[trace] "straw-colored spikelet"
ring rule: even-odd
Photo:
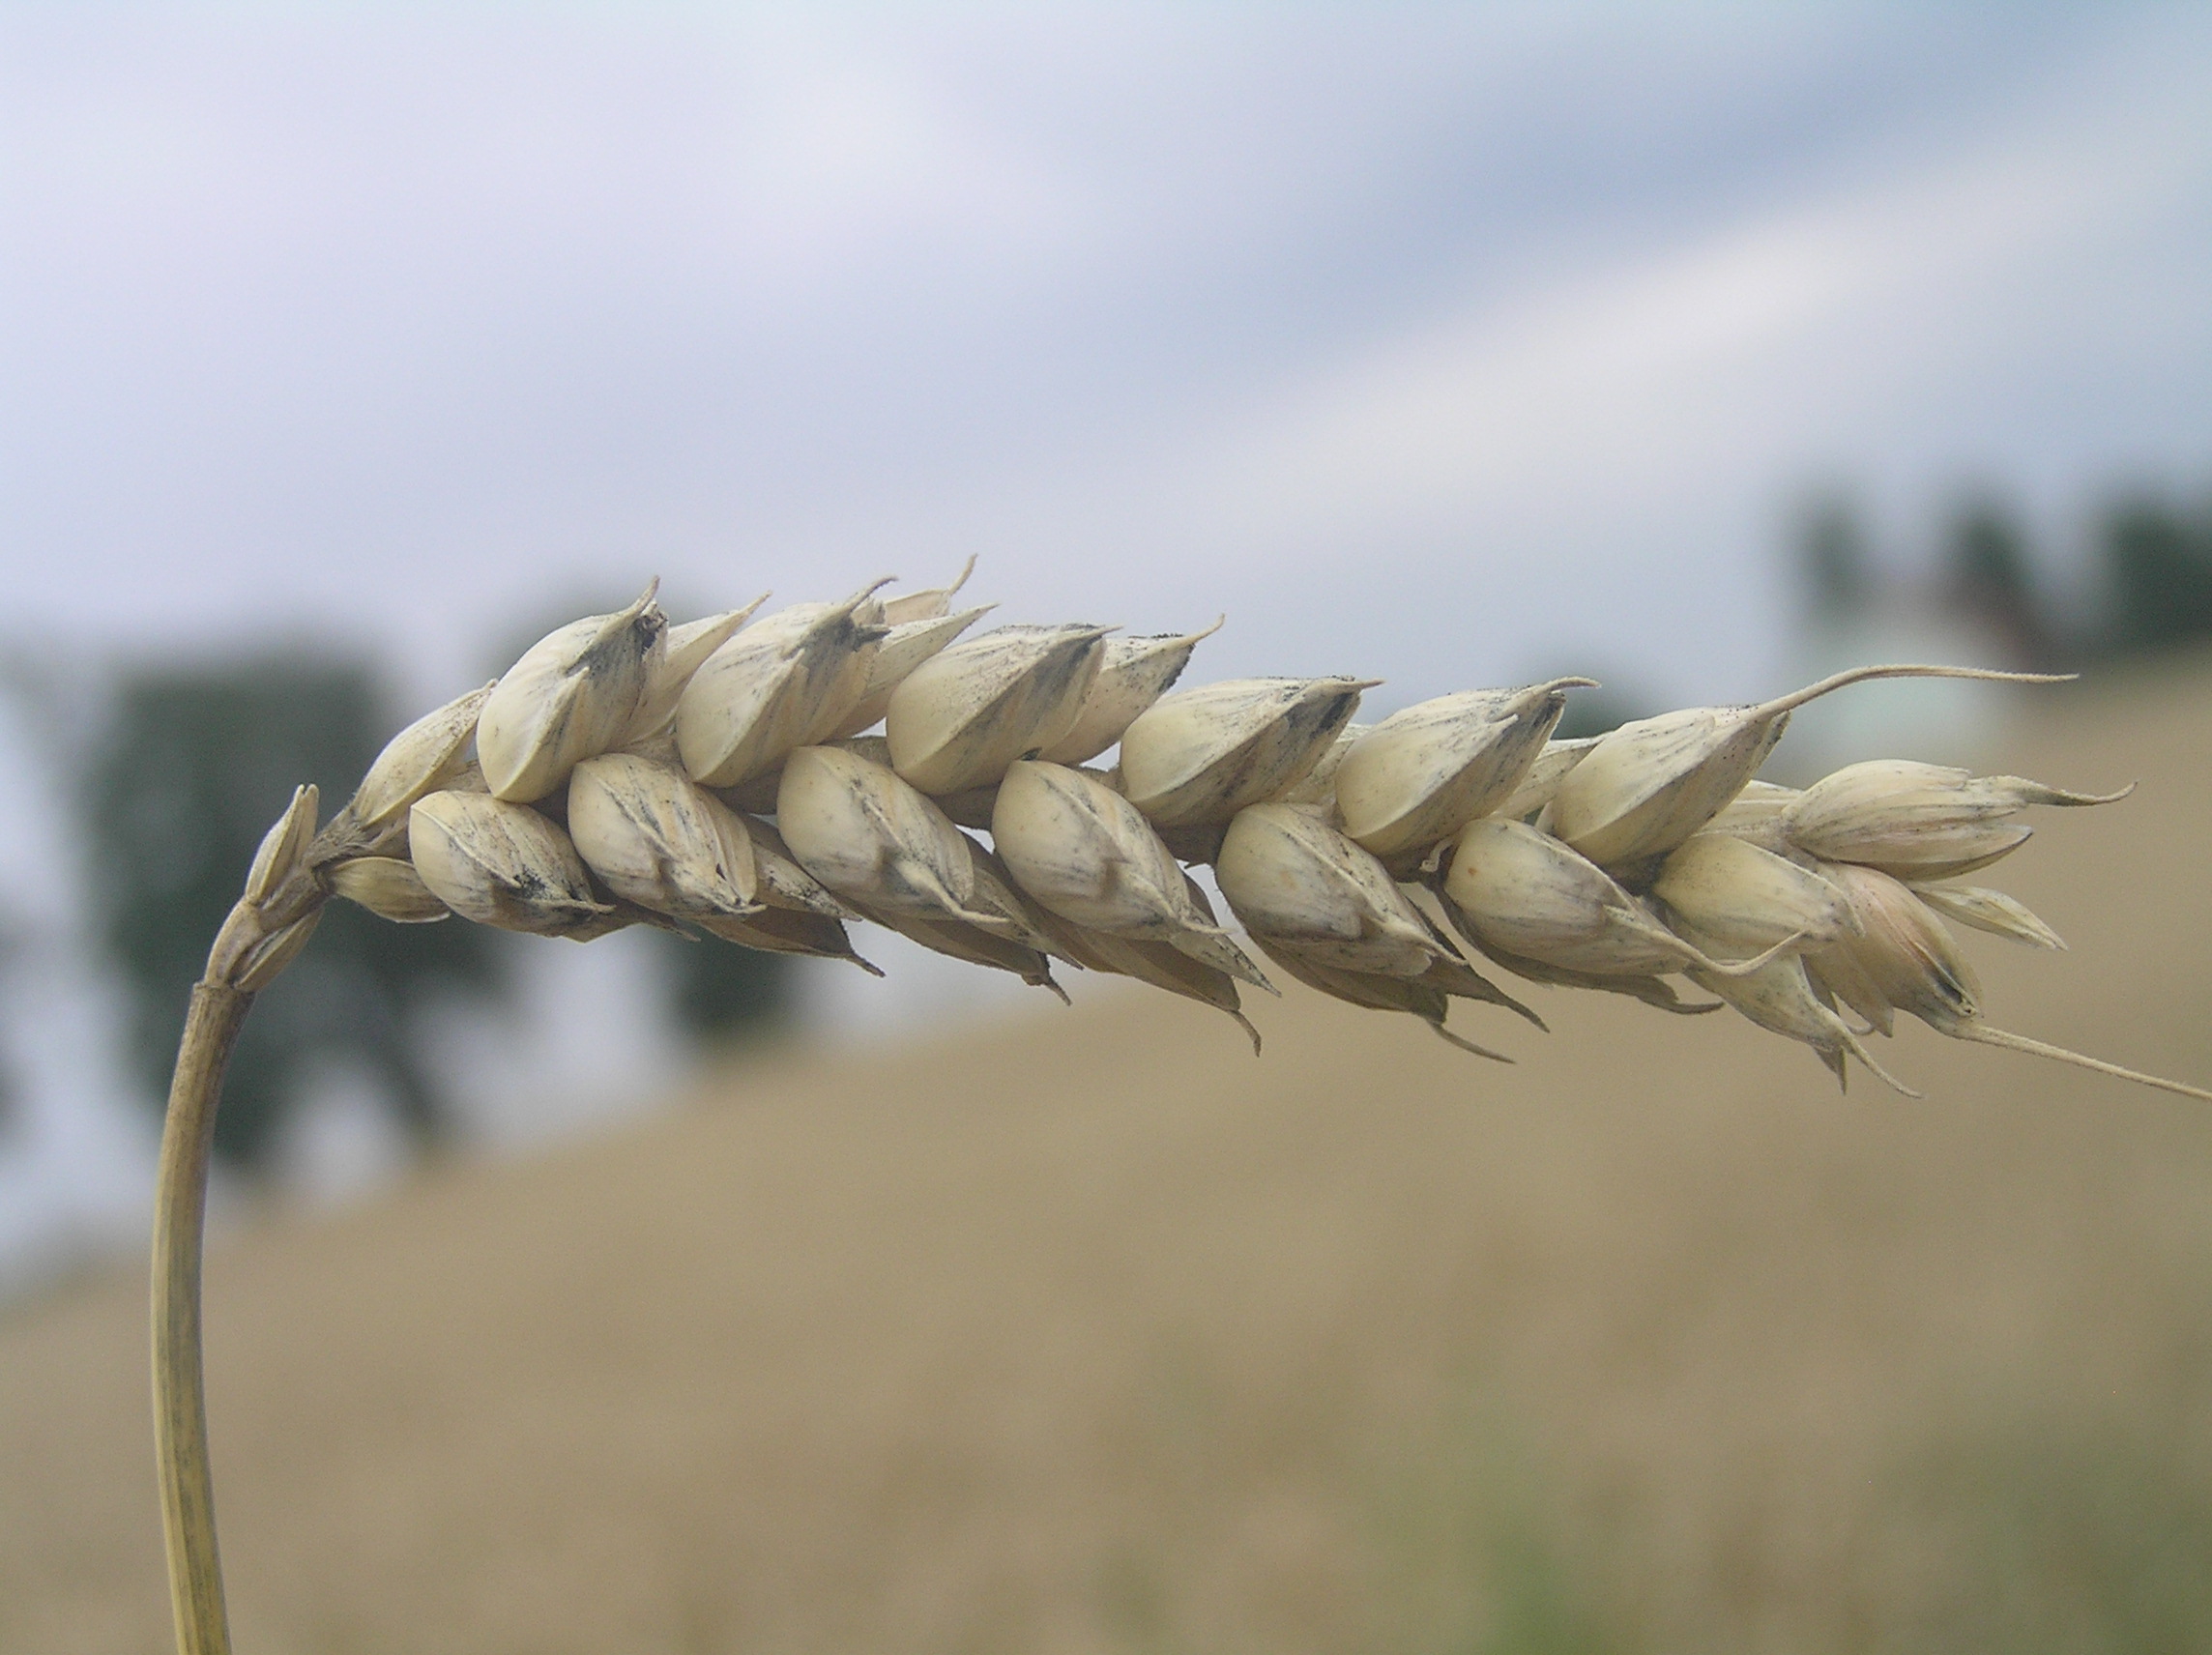
[[[1973,928],[2037,947],[2061,951],[2067,945],[2054,930],[2015,898],[1988,887],[1914,884],[1912,888],[1924,903],[1945,916]]]
[[[1852,932],[1811,956],[1812,967],[1848,1004],[1887,1032],[1889,1012],[1902,1010],[1938,1027],[1979,1016],[1979,980],[1941,920],[1902,883],[1876,869],[1830,863],[1826,874],[1850,901],[1857,923]],[[1848,961],[1852,970],[1847,977],[1833,974],[1830,964],[1835,955]]]
[[[1782,818],[1793,800],[1800,796],[1799,790],[1754,779],[1728,804],[1701,828],[1700,833],[1723,833],[1748,840],[1779,855],[1798,855],[1782,830]]]
[[[1198,644],[1221,627],[1223,619],[1211,626],[1193,633],[1107,638],[1099,670],[1084,698],[1074,725],[1036,755],[1045,761],[1079,766],[1118,742],[1128,726],[1171,688],[1182,673]]]
[[[732,815],[749,838],[758,900],[766,907],[818,915],[838,919],[851,919],[859,916],[796,860],[774,827],[751,815],[733,811]]]
[[[823,739],[850,736],[868,729],[885,717],[891,690],[924,661],[939,652],[994,606],[980,605],[954,614],[950,601],[973,574],[975,559],[971,555],[957,577],[946,586],[881,599],[881,620],[888,630],[873,658],[861,700]]]
[[[1738,836],[1704,830],[1693,836],[1663,861],[1650,891],[1690,932],[1720,942],[1726,948],[1758,952],[1795,938],[1819,946],[1846,935],[1855,924],[1850,905],[1841,890],[1823,877]]]
[[[428,713],[394,736],[374,760],[345,812],[371,838],[391,837],[387,830],[395,828],[403,838],[406,812],[422,795],[450,785],[471,764],[480,713],[497,684],[487,684]]]
[[[1053,955],[1087,971],[1108,975],[1123,975],[1226,1012],[1245,1031],[1257,1054],[1261,1048],[1261,1034],[1242,1013],[1237,979],[1168,944],[1089,930],[1033,903],[1029,914],[1051,940]],[[1208,924],[1218,921],[1206,891],[1185,874],[1185,893]]]
[[[419,799],[411,809],[410,835],[413,862],[426,886],[454,913],[472,920],[512,930],[550,935],[565,935],[612,911],[612,905],[596,900],[585,868],[565,832],[538,811],[487,795],[438,792]]]
[[[1793,709],[1850,684],[1879,678],[1917,677],[1991,679],[2011,682],[2052,682],[2048,677],[1933,666],[1883,666],[1845,672],[1772,701],[1745,707],[1689,709],[1625,724],[1600,740],[1560,783],[1546,810],[1544,826],[1593,861],[1615,870],[1635,869],[1674,850],[1736,798],[1781,738]]]
[[[532,647],[498,682],[483,704],[476,727],[476,753],[493,798],[525,804],[553,793],[581,760],[611,749],[628,727],[649,682],[653,657],[661,649],[667,620],[654,600],[656,581],[631,606],[615,614],[587,618],[561,627]]]
[[[917,669],[947,646],[994,606],[984,605],[946,615],[921,618],[890,625],[874,657],[862,698],[830,734],[841,738],[866,730],[886,718],[893,692]]]
[[[1516,789],[1492,814],[1507,819],[1526,820],[1533,817],[1552,801],[1562,782],[1597,743],[1599,737],[1548,740]]]
[[[305,946],[319,922],[321,907],[299,900],[304,887],[311,890],[319,803],[318,788],[308,785],[297,788],[285,811],[266,832],[251,862],[241,898],[219,931],[210,954],[208,978],[252,994],[274,980]]]
[[[1358,707],[1360,694],[1380,680],[1329,679],[1238,679],[1165,697],[1136,718],[1122,733],[1119,772],[1121,793],[1155,826],[1174,828],[1225,825],[1246,805],[1275,800],[1295,787],[1321,760]]]
[[[968,849],[973,887],[968,901],[974,919],[926,916],[871,910],[871,917],[931,949],[972,963],[1009,972],[1031,985],[1047,988],[1065,1002],[1067,996],[1051,974],[1051,959],[1056,956],[1079,966],[1084,962],[1063,944],[1046,916],[1021,893],[999,858],[967,834],[960,835]]]
[[[1803,957],[1787,955],[1747,973],[1725,975],[1691,967],[1688,976],[1761,1028],[1810,1046],[1843,1085],[1848,1085],[1846,1058],[1855,1058],[1892,1089],[1908,1097],[1921,1095],[1890,1075],[1867,1050],[1858,1032],[1852,1030],[1814,988]],[[1717,952],[1727,952],[1727,944],[1690,932],[1686,934]]]
[[[1983,1020],[1979,980],[1937,914],[1907,886],[1876,868],[1838,863],[1825,870],[1850,900],[1859,923],[1855,932],[1807,958],[1815,978],[1883,1032],[1889,1032],[1889,1011],[1905,1011],[1951,1037],[2029,1053],[2185,1095],[2212,1099],[2212,1092],[2153,1077],[1994,1028]]]
[[[865,693],[876,650],[888,632],[876,590],[886,582],[878,581],[835,604],[802,603],[775,612],[729,638],[690,676],[678,702],[674,728],[681,762],[694,779],[709,787],[732,787],[775,770],[794,748],[826,740],[839,729]]]
[[[424,923],[447,919],[452,912],[427,886],[410,860],[382,857],[363,857],[335,863],[328,871],[333,893],[354,902],[384,918],[398,923]]]
[[[1333,776],[1337,809],[1346,835],[1385,861],[1411,852],[1416,857],[1508,801],[1526,780],[1565,709],[1567,688],[1593,684],[1587,679],[1564,679],[1514,691],[1468,691],[1428,701],[1395,713],[1358,739],[1345,754]]]
[[[1241,810],[1227,830],[1215,869],[1224,896],[1264,951],[1299,980],[1357,1006],[1408,1012],[1420,1018],[1450,1042],[1489,1058],[1500,1056],[1453,1035],[1443,1024],[1450,997],[1483,1001],[1511,1008],[1541,1028],[1542,1020],[1473,971],[1393,879],[1381,860],[1320,819],[1310,806],[1264,803]]]
[[[1779,814],[1779,830],[1794,849],[1822,859],[1875,866],[1903,878],[1940,879],[1985,867],[2014,851],[2030,835],[2030,828],[2011,821],[2032,803],[2077,807],[2117,802],[2133,791],[2133,785],[2104,796],[2071,792],[2013,776],[1975,777],[1967,770],[1909,761],[1892,760],[1856,764],[1835,772],[1790,800]]]
[[[1332,742],[1301,779],[1278,795],[1275,802],[1303,805],[1318,811],[1326,819],[1335,820],[1339,814],[1335,777],[1354,745],[1376,727],[1356,720],[1343,726]]]
[[[766,595],[742,608],[665,629],[661,647],[648,658],[645,687],[629,721],[614,744],[616,749],[672,760],[676,758],[674,728],[676,711],[684,691],[700,667],[748,621],[766,599]]]
[[[1489,818],[1469,825],[1455,843],[1440,890],[1449,915],[1469,941],[1508,966],[1523,959],[1587,976],[1651,977],[1698,967],[1721,974],[1743,974],[1797,944],[1802,938],[1793,931],[1747,962],[1719,962],[1665,927],[1649,909],[1596,864],[1555,837],[1520,822]]]
[[[958,794],[997,783],[1012,762],[1060,740],[1072,727],[1103,661],[1106,628],[1082,625],[1047,626],[1001,626],[931,656],[891,691],[884,721],[889,766],[912,785],[933,795]]]
[[[943,618],[950,613],[952,599],[965,587],[975,568],[976,558],[972,554],[965,562],[959,574],[944,587],[921,590],[882,598],[885,624],[894,627],[924,620]]]
[[[974,871],[966,836],[922,794],[887,769],[840,747],[804,747],[791,754],[783,769],[777,806],[778,829],[797,861],[828,889],[865,912],[919,919],[959,919],[990,927],[996,918],[974,908]]]
[[[694,783],[676,766],[634,755],[610,753],[579,764],[568,782],[567,828],[579,857],[608,889],[633,904],[676,917],[742,916],[754,911],[755,872],[750,836],[735,813]]]
[[[991,829],[1000,855],[1022,889],[1041,907],[1088,930],[1131,939],[1168,944],[1202,963],[1271,993],[1267,979],[1190,895],[1188,880],[1175,858],[1135,807],[1106,785],[1072,768],[1027,760],[1010,767],[998,793]]]
[[[284,884],[306,865],[316,834],[319,790],[311,784],[297,788],[284,812],[263,836],[249,866],[243,892],[244,901],[262,905],[275,898]]]
[[[1377,857],[1302,806],[1264,803],[1242,809],[1231,823],[1214,866],[1216,880],[1233,912],[1258,942],[1287,944],[1306,961],[1338,969],[1404,977],[1421,976],[1436,960],[1456,958]]]
[[[971,834],[963,833],[969,851],[974,886],[972,902],[975,909],[994,921],[987,929],[1044,954],[1055,955],[1078,966],[1082,962],[1063,947],[1045,912],[1020,888],[1004,860]]]

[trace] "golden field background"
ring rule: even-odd
[[[777,1652],[2183,1650],[2212,1648],[2212,1109],[1906,1029],[1884,1058],[1929,1100],[1892,1097],[1861,1074],[1844,1099],[1813,1058],[1730,1017],[1674,1020],[1623,1001],[1528,989],[1554,1033],[1469,1006],[1454,1021],[1522,1060],[1508,1068],[1454,1052],[1414,1024],[1298,994],[1255,1007],[1264,1059],[1226,1018],[1183,1002],[1091,984],[1010,1024],[854,1056],[800,1049],[732,1063],[677,1112],[524,1164],[440,1166],[381,1202],[330,1220],[276,1219],[220,1241],[209,1262],[210,1404],[234,1627],[249,1655]],[[2202,1084],[2212,1072],[2212,672],[2203,664],[2050,697],[1996,765],[2075,787],[2144,786],[2111,810],[2038,813],[2038,838],[1994,876],[2076,944],[2046,956],[1968,934],[1998,1024]],[[0,1652],[110,1655],[161,1649],[167,1619],[150,1457],[142,1284],[131,1273],[15,1308],[0,1320]]]

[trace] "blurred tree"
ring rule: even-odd
[[[1875,578],[1866,532],[1856,508],[1841,494],[1828,494],[1814,499],[1803,510],[1798,530],[1799,557],[1807,605],[1816,621],[1838,621],[1863,611],[1874,597]]]
[[[791,1013],[793,986],[791,961],[784,956],[749,949],[712,937],[693,942],[664,933],[655,933],[671,979],[674,1010],[681,1025],[697,1043],[714,1043],[772,1031]]]
[[[2113,645],[2120,650],[2159,648],[2212,636],[2212,502],[2194,514],[2147,493],[2119,500],[2107,513],[2102,530],[2103,562],[2114,603]]]
[[[13,979],[23,965],[19,927],[6,916],[0,915],[0,990],[13,988]],[[12,1051],[0,1051],[0,1137],[4,1137],[15,1119],[18,1106],[18,1084]]]
[[[2007,657],[2006,664],[2022,670],[2037,670],[2052,664],[2055,654],[2052,632],[2045,620],[2023,528],[2014,514],[1989,495],[1977,495],[1965,502],[1954,513],[1948,529],[1944,595],[1950,606],[1994,635]]]
[[[100,929],[129,989],[131,1058],[157,1108],[163,1097],[190,984],[197,979],[216,930],[238,895],[257,843],[300,782],[319,785],[326,818],[350,793],[394,722],[383,713],[366,668],[279,658],[217,668],[142,671],[126,676],[80,792]],[[466,923],[393,926],[343,901],[333,901],[302,958],[261,997],[231,1061],[215,1147],[230,1163],[251,1167],[263,1162],[308,1060],[322,1055],[349,1056],[374,1074],[414,1137],[426,1140],[439,1128],[442,1105],[419,1049],[422,1007],[455,989],[495,990],[502,986],[498,935]]]
[[[1600,688],[1571,691],[1563,714],[1553,734],[1555,740],[1584,739],[1611,732],[1622,724],[1652,715],[1657,709],[1651,701],[1631,689],[1618,688],[1607,674],[1590,673],[1601,680]],[[1564,674],[1537,675],[1536,681]],[[1581,673],[1587,668],[1569,669]]]

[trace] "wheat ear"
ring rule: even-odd
[[[1238,985],[1273,988],[1184,866],[1204,862],[1262,956],[1348,1004],[1413,1015],[1458,1048],[1497,1057],[1445,1027],[1453,1000],[1491,1002],[1544,1024],[1473,968],[1477,957],[1535,982],[1611,990],[1682,1012],[1672,977],[1684,975],[1761,1027],[1806,1044],[1843,1080],[1853,1059],[1895,1087],[1863,1043],[1906,1010],[1944,1033],[2206,1099],[2211,1093],[1994,1031],[1941,913],[2041,947],[2056,934],[2002,892],[1936,884],[2001,859],[2028,837],[2024,809],[2118,799],[1898,760],[1851,767],[1800,793],[1752,779],[1798,705],[1867,678],[2018,676],[1926,666],[1863,667],[1756,707],[1685,709],[1580,742],[1552,739],[1575,680],[1440,697],[1368,727],[1353,723],[1367,679],[1252,679],[1169,693],[1206,631],[1123,640],[1096,625],[1006,625],[962,641],[983,608],[952,613],[950,586],[885,598],[881,580],[837,602],[801,603],[752,621],[754,606],[671,627],[651,585],[633,605],[560,627],[495,682],[426,714],[386,745],[350,801],[318,830],[315,790],[303,787],[264,840],[191,998],[167,1109],[154,1243],[154,1381],[162,1505],[180,1655],[228,1655],[203,1404],[199,1269],[209,1152],[224,1064],[255,996],[306,944],[326,900],[341,896],[399,923],[451,917],[583,942],[639,922],[862,965],[846,927],[871,919],[943,953],[1057,991],[1055,966],[1131,976],[1242,1018]],[[1115,770],[1081,767],[1119,742]]]

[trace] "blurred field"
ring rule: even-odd
[[[729,1070],[684,1111],[529,1165],[446,1168],[342,1220],[266,1226],[223,1245],[210,1263],[210,1385],[233,1616],[246,1652],[989,1651],[2162,1650],[2212,1648],[2212,1112],[1907,1029],[1890,1054],[1930,1101],[1835,1089],[1812,1057],[1743,1026],[1530,990],[1556,1032],[1461,1014],[1523,1060],[1510,1069],[1455,1053],[1414,1025],[1297,996],[1258,1009],[1266,1057],[1213,1012],[1092,986],[1078,1004],[945,1044],[855,1057],[797,1054]],[[2212,1071],[2212,670],[2061,695],[2002,761],[2070,786],[2145,785],[2115,810],[2052,813],[2001,877],[2076,944],[2050,957],[1973,938],[2000,1024],[2202,1083]],[[14,1312],[0,1326],[0,1650],[102,1655],[161,1648],[166,1615],[149,1455],[141,1287],[132,1276]]]

